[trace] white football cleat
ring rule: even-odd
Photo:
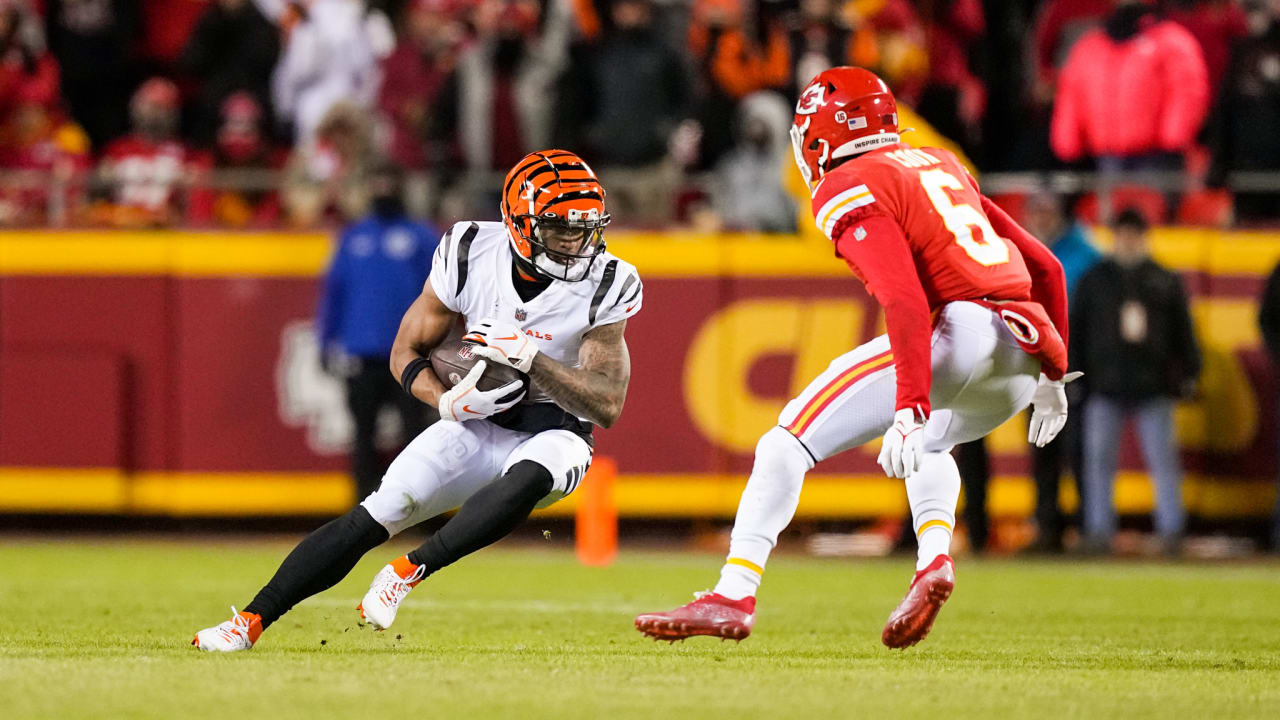
[[[377,630],[385,630],[394,622],[399,605],[411,590],[423,577],[426,566],[417,566],[406,576],[401,576],[392,565],[388,564],[376,575],[358,608],[363,618]]]
[[[215,652],[232,652],[251,649],[263,630],[260,616],[252,613],[240,613],[232,606],[232,617],[216,626],[199,631],[192,640],[191,644],[201,650]]]

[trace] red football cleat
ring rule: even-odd
[[[904,599],[891,614],[882,634],[882,643],[890,648],[901,649],[912,646],[927,636],[942,606],[947,600],[954,589],[955,581],[954,564],[952,558],[945,554],[939,556],[923,570],[917,572]]]
[[[635,627],[647,636],[672,642],[699,635],[711,636],[740,641],[750,635],[754,622],[755,597],[751,596],[735,601],[715,593],[701,594],[692,602],[669,612],[644,614],[635,617]]]

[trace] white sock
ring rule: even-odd
[[[932,452],[922,455],[918,470],[906,479],[906,487],[918,541],[917,570],[924,570],[939,554],[948,554],[955,521],[954,515],[960,488],[960,475],[955,462],[949,452]]]
[[[796,438],[780,427],[775,427],[763,435],[757,446],[753,470],[741,497],[731,537],[730,551],[715,589],[716,593],[733,600],[755,595],[760,584],[764,567],[781,531],[789,524],[795,513],[805,472],[813,467],[812,459]]]
[[[952,530],[941,526],[932,526],[921,533],[918,539],[918,556],[916,570],[923,570],[935,559],[940,555],[949,554],[950,543],[952,538]]]

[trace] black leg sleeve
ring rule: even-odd
[[[552,490],[553,481],[548,469],[535,462],[526,460],[517,463],[499,480],[480,490],[465,502],[454,516],[421,546],[408,554],[409,562],[426,567],[424,577],[504,537],[528,517],[537,503]]]
[[[302,600],[330,588],[345,577],[365,553],[386,541],[389,536],[387,530],[374,520],[363,506],[358,506],[346,514],[326,524],[309,535],[290,553],[272,578],[243,610],[260,615],[264,629]]]

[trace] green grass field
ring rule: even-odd
[[[289,548],[282,543],[129,541],[65,542],[5,539],[0,551],[0,714],[4,718],[329,718],[559,718],[1068,717],[1280,717],[1280,564],[1220,566],[961,560],[956,592],[926,642],[906,652],[888,651],[877,641],[883,621],[905,590],[910,560],[820,560],[784,554],[774,558],[763,589],[755,636],[739,645],[701,638],[672,646],[643,639],[630,625],[634,613],[674,606],[714,582],[720,559],[707,554],[625,553],[611,569],[580,568],[559,538],[542,548],[498,547],[465,560],[418,586],[389,633],[359,629],[354,608],[377,567],[405,546],[374,551],[344,583],[298,607],[267,632],[253,651],[229,656],[200,654],[186,644],[195,630],[225,619],[229,603],[245,603]]]

